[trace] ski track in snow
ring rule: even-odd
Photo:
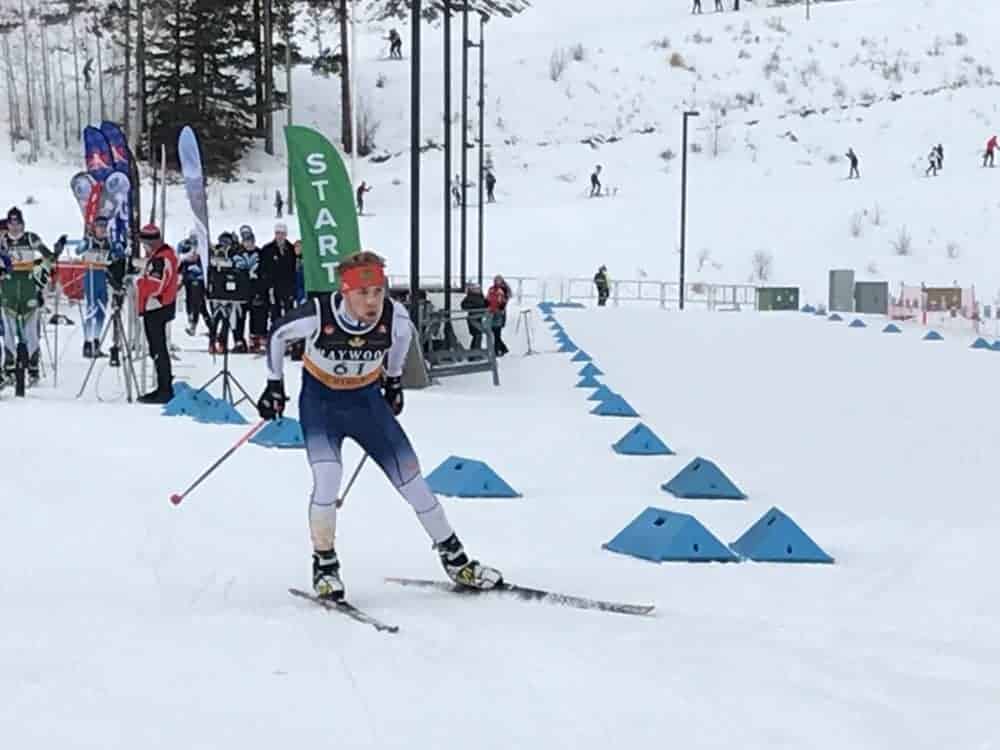
[[[523,357],[523,333],[502,365],[502,388],[477,375],[409,395],[404,419],[427,471],[452,453],[484,458],[525,497],[509,501],[443,501],[470,550],[525,585],[658,605],[654,618],[636,618],[505,600],[469,599],[388,585],[384,575],[441,576],[434,554],[411,512],[376,471],[364,470],[341,515],[338,544],[351,601],[401,628],[393,637],[291,598],[284,589],[308,584],[308,471],[302,454],[247,446],[177,509],[166,498],[245,430],[158,416],[158,410],[72,399],[85,371],[75,349],[66,356],[60,388],[39,387],[23,401],[3,398],[4,423],[18,425],[19,439],[7,448],[0,493],[6,499],[0,530],[0,594],[10,615],[0,645],[0,732],[19,748],[71,747],[265,747],[333,738],[349,748],[427,747],[456,742],[481,748],[586,747],[675,741],[694,748],[750,747],[991,747],[1000,660],[993,632],[999,600],[990,557],[1000,520],[990,489],[997,427],[982,402],[1000,367],[992,352],[967,351],[968,340],[921,342],[916,328],[895,337],[799,314],[707,314],[607,308],[557,313],[571,335],[677,456],[644,458],[616,456],[609,447],[636,422],[588,415],[590,390],[573,388],[581,365],[555,353],[536,316],[536,356]],[[835,566],[651,564],[606,552],[600,546],[648,505],[694,513],[716,536],[729,543],[774,504],[782,508],[838,560]],[[697,454],[714,459],[751,498],[746,502],[677,501],[658,488]],[[205,354],[183,353],[177,373],[199,386],[217,368]],[[234,356],[234,373],[254,393],[265,377],[262,362]],[[946,386],[947,374],[962,371],[963,389]],[[288,386],[297,392],[298,368],[290,368]]]

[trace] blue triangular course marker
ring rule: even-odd
[[[826,312],[824,308],[820,307],[818,307],[813,314],[817,316],[825,316]]]
[[[616,443],[611,446],[616,453],[624,455],[674,455],[669,447],[645,425],[641,423],[634,427]]]
[[[606,385],[601,385],[595,392],[588,397],[588,401],[605,401],[617,395]]]
[[[701,562],[739,562],[738,557],[691,515],[673,512],[653,507],[648,507],[610,541],[603,546],[606,550],[655,562],[674,561]]]
[[[570,341],[570,337],[563,331],[560,331],[554,334],[554,339],[559,343],[565,343]]]
[[[694,499],[714,499],[743,500],[747,497],[712,461],[699,457],[692,461],[672,479],[660,487],[679,498]]]
[[[848,327],[852,328],[865,328],[867,327],[864,321],[858,318],[852,320]]]
[[[889,323],[882,329],[882,333],[902,333],[901,329],[893,323]]]
[[[587,362],[591,361],[591,356],[582,350],[575,354],[571,361],[578,362]]]
[[[292,449],[304,448],[305,444],[302,429],[298,420],[284,417],[270,422],[253,436],[249,442],[263,447],[273,448]]]
[[[595,377],[591,376],[586,376],[577,383],[575,387],[580,388],[598,388],[602,385]]]
[[[553,308],[576,309],[580,309],[584,308],[584,304],[577,302],[558,302],[550,304]]]
[[[989,342],[982,337],[978,337],[973,343],[970,348],[975,349],[980,349],[991,350],[992,348]]]
[[[241,415],[231,403],[222,399],[214,399],[212,403],[204,406],[195,417],[196,421],[203,423],[214,424],[247,424],[247,420]]]
[[[929,341],[939,341],[943,340],[943,336],[935,330],[929,330],[922,340]]]
[[[544,322],[551,323],[556,322],[556,318],[552,315],[551,314],[547,314],[543,317]]]
[[[185,383],[174,383],[175,396],[163,407],[161,414],[165,416],[187,416],[196,417],[215,402],[215,398],[205,391],[197,391]]]
[[[776,507],[773,507],[752,526],[736,541],[730,545],[731,549],[744,558],[755,561],[764,562],[833,563],[834,559],[823,550],[788,516]]]
[[[839,322],[843,320],[843,318],[839,315],[836,313],[832,313],[834,314],[829,315],[827,319],[830,321],[835,322]]]
[[[540,302],[537,306],[539,310],[543,313],[547,315],[551,315],[553,306],[551,302]]]
[[[566,341],[560,345],[559,352],[562,353],[570,353],[577,352],[578,348],[570,341]]]
[[[1000,351],[1000,338],[993,343],[992,347],[991,347],[993,351]]]
[[[814,314],[816,311],[815,307],[807,304],[801,308],[801,313]]]
[[[604,400],[598,403],[589,413],[600,416],[629,417],[638,417],[640,416],[624,398],[617,394],[613,394]]]
[[[456,497],[481,498],[513,498],[521,496],[502,479],[484,462],[455,456],[451,456],[426,477],[432,490],[437,494]]]
[[[590,376],[602,376],[605,374],[592,362],[588,362],[579,372],[578,374],[583,377]]]

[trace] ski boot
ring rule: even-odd
[[[312,559],[313,563],[313,588],[318,598],[337,601],[343,599],[345,592],[343,583],[340,577],[340,563],[335,551],[331,549],[327,551],[314,551]]]
[[[246,354],[248,351],[248,349],[246,341],[241,339],[242,340],[237,340],[232,350],[233,353],[238,354]]]
[[[92,342],[88,340],[83,342],[83,356],[85,359],[89,359],[93,358],[93,346]]]
[[[97,359],[104,358],[107,356],[100,348],[100,340],[94,339],[92,345],[92,354],[93,358]]]
[[[457,535],[452,534],[449,538],[435,545],[446,573],[451,580],[458,585],[483,590],[493,589],[503,582],[502,573],[496,569],[481,565],[478,561],[469,559]]]

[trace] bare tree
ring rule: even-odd
[[[33,162],[37,159],[37,137],[33,109],[33,77],[31,71],[32,67],[30,63],[28,28],[28,17],[25,0],[20,0],[22,37],[23,39],[24,69],[27,117],[28,139],[31,147],[29,159]]]

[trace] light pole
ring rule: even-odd
[[[482,288],[483,280],[484,248],[484,147],[485,83],[485,39],[484,35],[485,27],[489,17],[485,14],[480,14],[479,63],[479,88],[478,107],[479,127],[478,172],[479,176],[478,187],[478,282]]]
[[[411,51],[411,114],[410,174],[411,186],[410,209],[410,313],[412,321],[419,332],[420,328],[419,274],[420,270],[420,140],[421,134],[420,121],[421,99],[420,93],[421,59],[421,0],[412,0],[411,15],[412,32]]]
[[[452,154],[451,101],[451,26],[452,0],[444,0],[443,12],[444,55],[443,68],[444,88],[443,97],[444,119],[444,191],[443,195],[444,205],[444,291],[445,295],[444,310],[451,311],[452,266],[451,249],[452,242],[451,231],[451,174]]]
[[[467,156],[468,144],[468,88],[469,50],[472,44],[469,38],[469,5],[466,1],[462,7],[462,91],[461,124],[462,131],[461,140],[461,165],[460,250],[460,284],[464,289],[467,279],[467,178],[468,160]]]
[[[688,118],[700,116],[698,111],[689,110],[683,112],[682,137],[682,174],[681,197],[681,227],[680,242],[679,309],[684,310],[685,294],[685,260],[686,238],[686,201],[687,179],[688,137]]]

